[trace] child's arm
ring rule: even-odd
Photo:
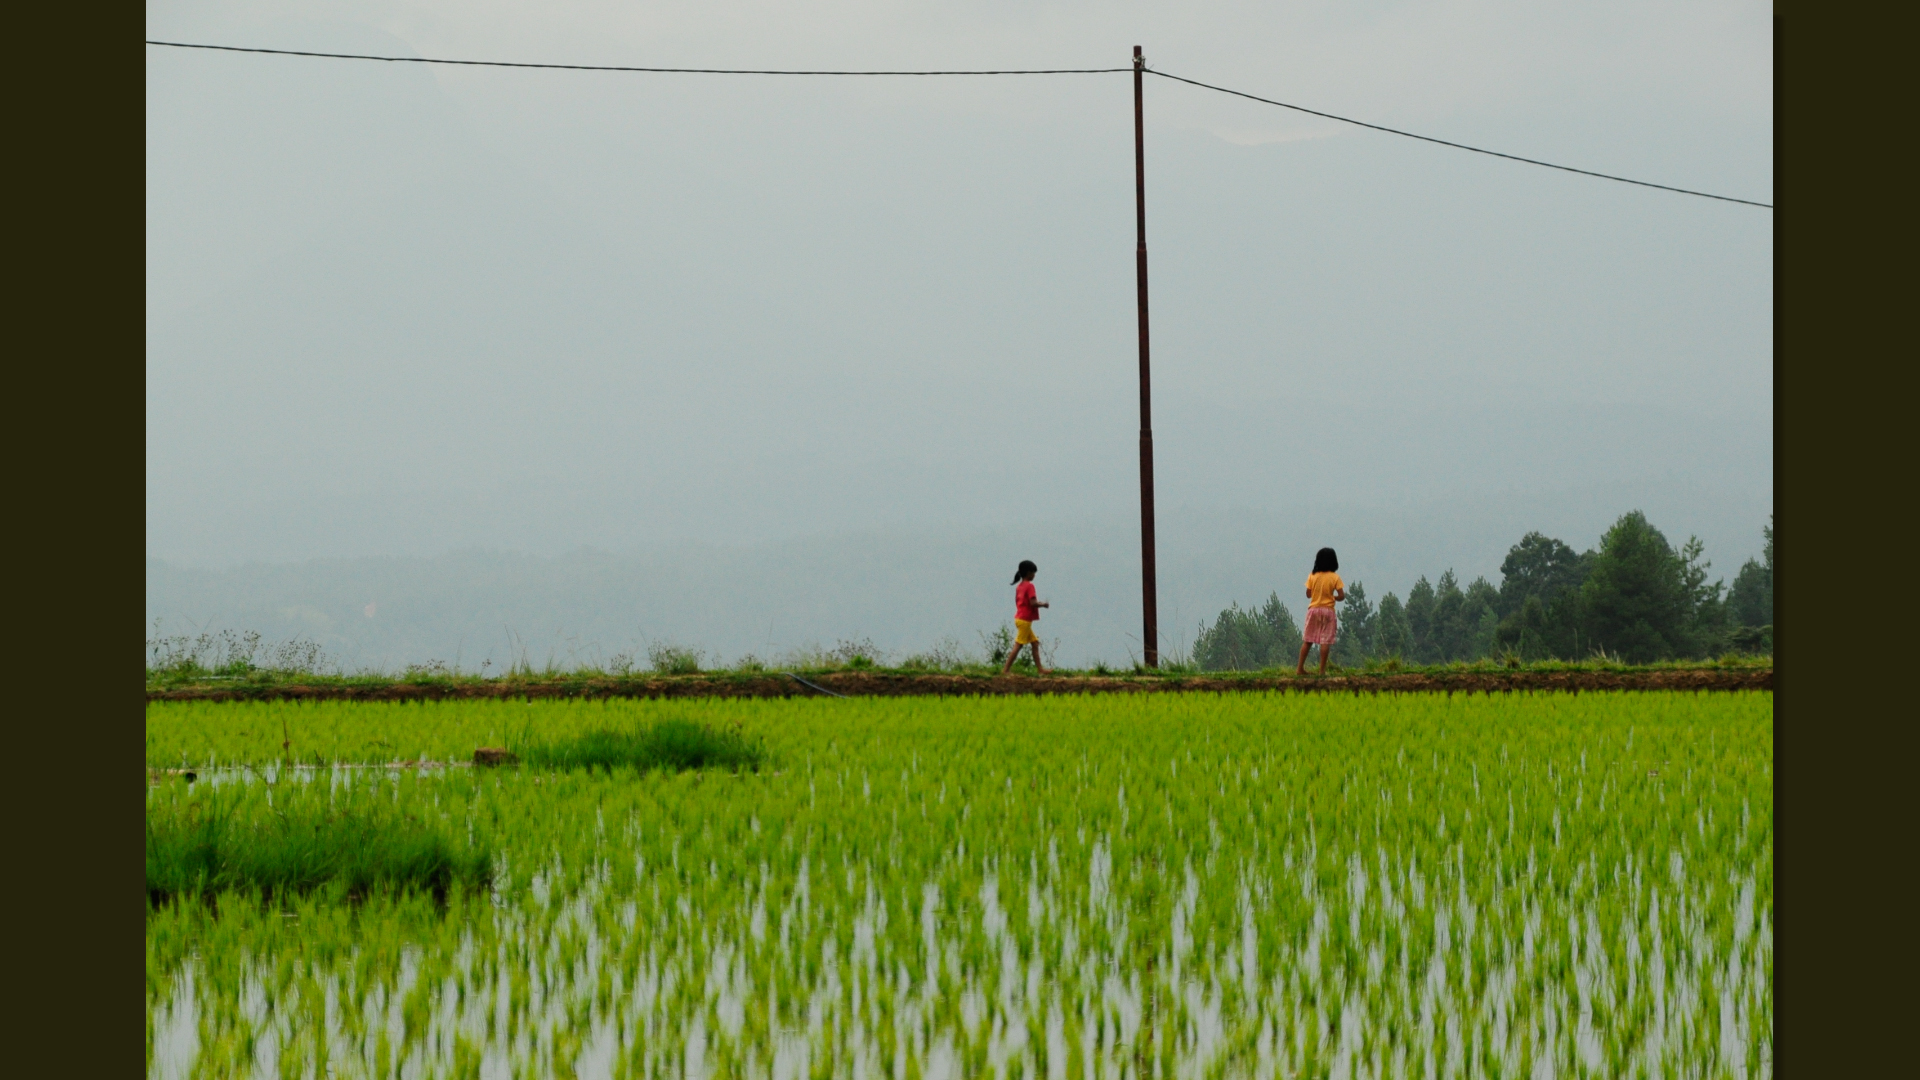
[[[1338,602],[1343,602],[1346,598],[1346,594],[1343,588],[1336,588],[1334,595],[1334,599]]]

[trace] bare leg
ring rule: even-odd
[[[1320,657],[1319,674],[1324,676],[1326,674],[1331,647],[1331,642],[1319,645]]]
[[[1300,650],[1296,671],[1296,675],[1305,675],[1305,664],[1311,644],[1303,640]]]
[[[1002,672],[1003,676],[1010,674],[1012,668],[1018,657],[1021,647],[1016,643],[1008,651]]]
[[[1045,668],[1042,663],[1041,658],[1040,644],[1037,638],[1030,646],[1037,674],[1043,675],[1050,674],[1050,670]]]

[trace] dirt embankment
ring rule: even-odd
[[[1631,671],[1461,672],[1332,675],[1325,677],[1246,677],[1226,675],[1120,677],[979,676],[848,671],[804,676],[804,681],[779,673],[748,677],[729,675],[590,680],[437,682],[421,683],[196,686],[148,691],[147,701],[337,700],[380,701],[566,698],[727,698],[1002,695],[1203,692],[1278,690],[1303,692],[1453,692],[1652,690],[1773,690],[1773,669],[1704,668]]]

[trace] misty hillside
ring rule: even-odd
[[[585,550],[553,557],[471,549],[437,556],[331,559],[207,569],[154,560],[147,565],[148,631],[254,630],[273,640],[310,638],[343,666],[392,668],[437,661],[472,670],[526,660],[536,665],[600,663],[623,650],[643,657],[648,643],[666,641],[707,650],[710,659],[729,663],[750,652],[769,661],[792,649],[867,638],[897,658],[949,638],[977,650],[980,634],[1011,618],[1009,578],[1021,557],[1038,561],[1040,594],[1054,603],[1039,626],[1067,665],[1123,661],[1139,651],[1138,519],[1112,516],[1023,527],[869,530],[750,546],[693,545],[622,554]],[[1260,602],[1273,590],[1291,603],[1318,545],[1335,545],[1347,580],[1365,582],[1375,599],[1452,567],[1463,582],[1484,574],[1497,583],[1499,560],[1525,530],[1539,528],[1583,550],[1623,511],[1640,507],[1676,542],[1698,532],[1717,575],[1728,578],[1759,549],[1769,501],[1696,490],[1628,501],[1633,492],[1618,484],[1554,497],[1496,496],[1395,509],[1304,506],[1297,512],[1161,509],[1159,574],[1162,650],[1190,648],[1197,625],[1230,603]]]

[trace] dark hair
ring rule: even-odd
[[[1011,584],[1018,584],[1021,580],[1029,578],[1037,572],[1037,565],[1031,560],[1022,560],[1019,564],[1016,574]]]
[[[1323,547],[1317,552],[1312,572],[1317,573],[1337,571],[1339,563],[1335,551],[1329,547]]]

